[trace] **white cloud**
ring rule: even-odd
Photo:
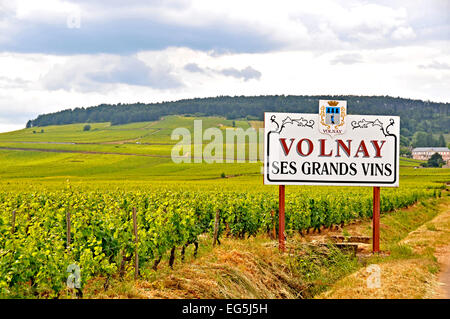
[[[424,69],[428,69],[445,70],[450,70],[450,64],[448,63],[436,61],[435,60],[430,63],[425,65],[419,65],[420,68]]]
[[[333,64],[340,64],[338,63],[345,64],[350,64],[361,63],[363,59],[362,55],[358,53],[345,53],[347,54],[342,54],[338,55],[330,61],[332,65]]]
[[[253,79],[259,79],[261,76],[261,72],[249,66],[241,70],[231,67],[219,70],[208,68],[203,69],[195,63],[189,63],[184,66],[184,70],[191,72],[197,73],[208,74],[206,73],[213,74],[221,74],[225,76],[229,76],[246,81]]]
[[[450,80],[448,73],[450,61],[448,1],[377,0],[371,3],[351,0],[285,1],[252,0],[244,1],[233,0],[223,1],[200,0],[184,1],[144,1],[132,0],[125,2],[116,0],[90,1],[46,0],[42,2],[0,0],[0,125],[24,125],[27,120],[40,114],[70,107],[88,106],[106,103],[152,102],[185,98],[225,95],[292,94],[333,94],[390,95],[450,102],[449,90]],[[81,14],[81,28],[67,33],[66,16],[79,10]]]
[[[0,71],[0,118],[10,118],[13,123],[23,123],[41,113],[55,111],[71,107],[89,106],[104,103],[152,102],[185,98],[226,95],[293,94],[333,94],[390,95],[450,102],[448,71],[445,67],[450,61],[442,56],[439,44],[436,48],[404,47],[386,49],[349,51],[343,50],[319,54],[299,50],[252,54],[229,54],[216,56],[200,51],[187,48],[169,48],[165,50],[141,52],[130,58],[114,55],[50,56],[19,54],[0,55],[0,70],[8,70],[4,73]],[[154,71],[161,64],[169,73],[162,71],[163,77],[169,74],[176,81],[182,82],[183,86],[165,88],[149,85],[133,85],[133,81],[142,81],[141,74],[135,72],[133,66],[136,61],[140,61]],[[249,67],[262,74],[257,81],[244,81],[244,75],[238,74],[237,78],[221,74],[223,70],[235,70],[241,72]],[[193,72],[184,68],[189,63],[206,72]],[[127,72],[120,73],[124,70],[138,78],[127,78]],[[144,81],[158,81],[150,79],[144,77]]]
[[[25,128],[25,125],[19,124],[11,124],[7,122],[3,122],[0,118],[0,133],[7,132],[11,131],[18,130]]]
[[[83,1],[75,2],[56,0],[35,1],[31,0],[19,0],[13,5],[9,5],[14,14],[10,13],[8,21],[15,21],[14,27],[19,30],[26,22],[31,23],[34,29],[42,27],[42,32],[39,36],[48,41],[47,37],[64,35],[82,46],[89,44],[96,53],[103,52],[101,48],[110,47],[106,50],[120,50],[121,40],[114,44],[108,42],[110,28],[117,28],[122,36],[141,42],[142,49],[156,49],[154,41],[145,41],[148,37],[153,38],[160,42],[160,49],[169,46],[187,45],[212,49],[218,47],[226,52],[228,48],[233,52],[257,52],[263,50],[297,49],[322,50],[353,48],[385,47],[393,44],[397,41],[412,41],[417,37],[408,10],[403,6],[398,6],[388,3],[371,3],[350,1],[326,0],[311,1],[306,4],[295,0],[284,0],[275,2],[270,0],[237,0],[219,1],[203,0],[181,1],[127,1],[126,5],[118,1]],[[9,40],[17,47],[26,50],[46,49],[50,52],[61,50],[65,53],[86,49],[68,45],[63,49],[52,43],[40,46],[27,38],[11,36]],[[62,33],[67,17],[74,12],[80,13],[83,28],[89,32],[81,37],[76,33]],[[147,38],[140,33],[139,24],[143,27],[147,27]],[[152,28],[158,28],[160,34],[167,34],[167,37],[158,37],[158,33],[154,34]],[[84,42],[83,37],[91,37],[98,40]]]
[[[45,89],[52,90],[64,89],[69,91],[74,90],[84,92],[112,90],[114,86],[119,84],[143,86],[159,89],[169,89],[178,87],[183,84],[171,74],[171,67],[166,63],[157,63],[152,65],[148,65],[141,60],[134,56],[125,57],[114,55],[100,55],[90,56],[85,55],[71,57],[64,63],[56,65],[46,74],[42,78],[41,82]]]
[[[412,39],[416,37],[416,35],[414,31],[411,27],[407,26],[409,27],[400,27],[396,29],[395,30],[392,34],[392,38],[398,40],[405,40]]]

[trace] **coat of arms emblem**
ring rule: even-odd
[[[318,126],[321,133],[330,135],[332,137],[342,134],[345,132],[346,125],[345,118],[347,114],[347,101],[325,100],[319,100],[319,117]]]

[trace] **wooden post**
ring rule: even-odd
[[[279,185],[279,250],[284,252],[285,250],[285,198],[285,185]]]
[[[213,243],[213,247],[215,246],[218,240],[219,228],[219,210],[216,210],[216,212],[214,226]]]
[[[133,225],[135,240],[135,280],[139,279],[138,278],[139,272],[139,266],[138,247],[138,241],[137,222],[137,214],[136,209],[137,208],[133,207],[133,215],[132,213],[133,221]]]
[[[274,217],[274,210],[271,210],[272,226],[272,239],[276,239],[276,227]]]
[[[70,249],[71,239],[71,215],[70,208],[66,213],[66,241],[67,239],[66,248],[69,249]]]
[[[372,237],[373,243],[373,253],[379,253],[380,251],[380,187],[373,187],[373,239]]]
[[[12,215],[11,230],[11,234],[14,234],[15,230],[15,224],[16,216],[16,212],[17,211],[13,210]]]

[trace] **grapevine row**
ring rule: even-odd
[[[255,235],[259,232],[269,232],[273,227],[277,227],[278,199],[276,193],[264,192],[206,191],[175,191],[171,189],[161,189],[152,192],[100,191],[80,191],[69,189],[63,191],[19,192],[0,192],[0,295],[16,295],[19,291],[56,297],[65,287],[68,274],[66,270],[69,265],[76,264],[81,268],[82,286],[91,278],[97,276],[109,277],[125,272],[130,266],[135,249],[132,216],[133,207],[137,210],[139,265],[149,263],[155,269],[163,256],[176,247],[184,247],[191,242],[198,246],[198,237],[202,234],[213,232],[215,212],[220,211],[220,226],[219,233],[241,238]],[[346,223],[357,218],[371,217],[372,211],[372,197],[359,191],[340,193],[336,191],[323,193],[311,192],[286,193],[286,229],[291,233]],[[381,199],[381,211],[386,212],[410,205],[421,199],[441,195],[440,189],[411,189],[384,192]],[[67,236],[67,213],[71,215],[70,245]],[[15,217],[14,226],[11,217],[14,211]],[[144,272],[152,267],[142,267]]]

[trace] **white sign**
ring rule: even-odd
[[[275,113],[265,113],[264,184],[275,185],[326,185],[349,186],[372,186],[399,187],[399,161],[400,117],[394,116],[348,115],[345,101],[319,101],[319,114]]]

